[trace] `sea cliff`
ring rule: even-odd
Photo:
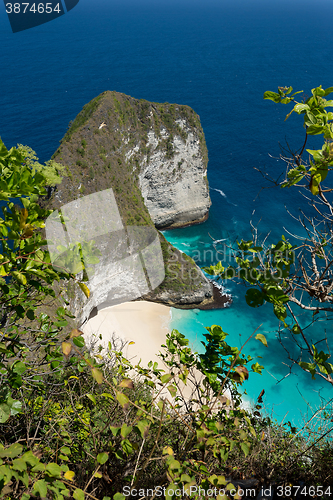
[[[117,92],[106,91],[85,106],[70,125],[52,159],[66,166],[67,174],[58,188],[50,192],[48,205],[58,209],[67,203],[93,193],[112,188],[123,226],[148,226],[160,229],[180,227],[205,221],[211,204],[206,173],[208,157],[204,135],[198,115],[188,106],[166,103],[162,104],[139,100]],[[157,288],[146,295],[145,299],[180,307],[206,307],[215,303],[213,285],[203,274],[194,261],[177,250],[159,233],[165,268],[165,279]],[[88,300],[79,290],[68,295],[76,315],[84,320],[100,305],[98,291]],[[100,261],[100,274],[105,273],[106,262]],[[105,284],[108,277],[104,276]]]

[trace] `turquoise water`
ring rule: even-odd
[[[300,426],[319,408],[330,400],[332,393],[330,386],[319,379],[312,380],[311,376],[296,366],[290,371],[286,352],[279,342],[277,331],[278,322],[272,311],[272,307],[268,304],[256,309],[249,307],[246,303],[244,297],[246,288],[227,281],[224,289],[232,295],[233,301],[230,307],[222,309],[202,311],[198,309],[184,311],[173,308],[170,327],[178,330],[188,338],[193,349],[202,352],[203,348],[201,343],[206,327],[215,324],[222,326],[223,330],[229,334],[227,340],[231,346],[241,347],[254,332],[264,334],[268,342],[267,348],[253,336],[246,345],[243,352],[252,356],[254,362],[258,361],[264,368],[261,375],[256,373],[250,373],[249,380],[244,383],[244,399],[249,405],[253,405],[263,388],[265,392],[263,400],[266,414],[280,422],[286,422],[290,421],[293,425]],[[214,245],[203,223],[200,230],[201,237],[191,236],[194,231],[194,227],[186,229],[163,232],[167,239],[179,249],[195,258],[200,252],[202,256],[206,248],[206,256],[210,256],[209,247],[214,249]],[[322,338],[324,329],[331,328],[326,322],[316,324],[312,329],[312,335],[317,339]],[[281,335],[285,346],[291,354],[295,352],[295,347],[288,339],[286,335]],[[305,325],[307,319],[311,319],[310,315],[300,314],[299,318],[300,324]]]

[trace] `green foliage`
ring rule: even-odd
[[[288,164],[285,179],[279,185],[283,188],[296,186],[305,189],[307,198],[312,209],[311,216],[303,214],[300,218],[302,232],[301,244],[293,245],[283,236],[277,244],[258,246],[256,232],[253,240],[237,242],[237,248],[234,252],[236,265],[225,269],[221,262],[206,269],[206,273],[226,279],[239,278],[249,285],[245,298],[250,307],[259,307],[266,303],[272,304],[274,313],[284,329],[289,330],[291,336],[299,348],[299,355],[291,357],[292,361],[311,374],[314,379],[316,373],[333,385],[332,364],[328,362],[330,354],[318,349],[311,337],[310,330],[300,327],[295,307],[312,312],[312,322],[316,321],[316,315],[322,312],[326,315],[333,312],[333,304],[331,268],[333,262],[332,251],[332,219],[333,207],[331,194],[333,189],[328,182],[333,165],[333,113],[327,109],[333,107],[333,100],[326,99],[333,91],[333,87],[324,89],[320,86],[311,90],[311,96],[304,98],[302,102],[296,101],[295,96],[301,92],[292,93],[292,87],[279,87],[277,92],[266,91],[263,98],[277,103],[288,104],[293,103],[293,109],[286,115],[287,120],[293,112],[304,117],[305,139],[301,148],[295,153],[289,148],[290,157],[280,156]],[[306,149],[308,138],[314,135],[322,137],[323,145],[318,149]],[[329,339],[325,338],[319,341],[328,344]],[[303,158],[306,152],[309,160]],[[295,339],[299,334],[302,340]]]
[[[38,158],[33,150],[30,147],[19,144],[18,143],[17,150],[24,158],[24,162],[33,175],[38,172],[42,173],[45,179],[47,186],[55,186],[61,182],[62,178],[67,175],[66,167],[60,164],[53,160],[47,161],[44,166],[38,162]]]
[[[304,127],[306,130],[306,136],[311,135],[322,135],[324,139],[323,148],[316,150],[306,150],[312,158],[308,167],[300,161],[296,161],[296,165],[288,171],[287,179],[282,185],[282,187],[290,187],[298,183],[305,178],[309,180],[309,187],[311,192],[314,196],[318,195],[320,188],[320,183],[325,180],[329,170],[333,165],[333,151],[331,142],[333,139],[333,112],[325,110],[333,106],[333,100],[327,100],[324,98],[333,92],[333,87],[330,87],[325,90],[320,86],[311,90],[312,96],[308,98],[302,103],[295,101],[294,96],[302,92],[291,93],[292,87],[287,88],[279,87],[278,93],[268,91],[264,93],[264,99],[272,100],[276,103],[281,103],[288,104],[293,101],[294,106],[291,112],[287,115],[286,120],[293,112],[304,115]]]

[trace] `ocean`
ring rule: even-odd
[[[266,171],[273,177],[278,177],[285,167],[279,158],[280,146],[300,147],[304,138],[301,116],[292,116],[287,122],[283,121],[289,108],[262,99],[264,91],[290,85],[306,92],[321,84],[325,88],[333,85],[332,2],[327,0],[277,0],[265,1],[185,0],[121,0],[80,0],[76,7],[60,18],[35,28],[12,34],[4,6],[0,8],[1,73],[0,84],[0,136],[8,148],[19,143],[31,146],[43,162],[49,159],[56,149],[70,122],[89,100],[106,90],[114,90],[149,101],[188,104],[200,115],[209,153],[208,176],[212,205],[208,221],[202,225],[165,232],[167,239],[189,255],[200,255],[198,265],[209,265],[217,261],[226,244],[251,237],[250,220],[258,228],[259,234],[273,242],[285,234],[300,231],[297,222],[286,211],[286,205],[296,218],[306,203],[296,190],[281,190],[264,180],[259,170]],[[227,287],[233,297],[233,305],[228,309],[209,311],[173,309],[172,326],[185,334],[198,349],[206,326],[219,323],[228,334],[231,345],[240,345],[258,328],[268,339],[268,348],[253,339],[244,351],[253,355],[265,368],[262,375],[251,375],[245,387],[249,404],[265,389],[265,407],[270,415],[280,421],[300,424],[309,407],[314,410],[331,397],[331,386],[297,369],[289,372],[287,355],[277,339],[277,322],[270,306],[253,309],[245,304],[243,286],[227,283]],[[327,321],[316,325],[316,335],[332,333],[331,323]],[[316,137],[311,144],[317,146]]]

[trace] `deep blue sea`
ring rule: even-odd
[[[165,232],[165,236],[180,249],[191,255],[201,255],[200,266],[217,260],[216,250],[222,250],[224,242],[250,237],[250,219],[264,236],[270,231],[270,242],[286,233],[284,227],[298,232],[296,221],[286,213],[285,204],[296,217],[305,203],[295,190],[260,189],[267,184],[256,169],[266,170],[276,177],[283,171],[284,165],[279,159],[279,143],[299,148],[304,137],[300,116],[293,116],[284,123],[288,108],[263,100],[263,91],[289,85],[306,92],[321,84],[324,88],[333,85],[333,2],[326,0],[272,0],[268,1],[162,0],[81,0],[76,7],[60,18],[35,28],[12,34],[4,6],[0,4],[0,41],[1,45],[0,94],[0,135],[8,148],[18,143],[27,144],[35,150],[42,161],[47,161],[56,149],[70,122],[89,100],[106,90],[114,90],[151,101],[187,104],[199,114],[206,137],[209,155],[208,174],[212,203],[209,220],[200,226]],[[249,402],[265,388],[265,406],[276,419],[300,423],[309,403],[312,409],[331,397],[331,388],[298,370],[288,376],[287,357],[276,337],[277,322],[269,306],[256,309],[247,306],[244,299],[244,288],[228,283],[234,301],[229,309],[213,311],[173,311],[172,326],[185,334],[199,349],[205,325],[220,324],[229,334],[230,344],[241,345],[258,326],[268,339],[268,349],[253,339],[244,352],[263,357],[257,360],[265,366],[264,375],[252,375],[246,386]],[[331,322],[318,324],[317,330],[332,335]]]

